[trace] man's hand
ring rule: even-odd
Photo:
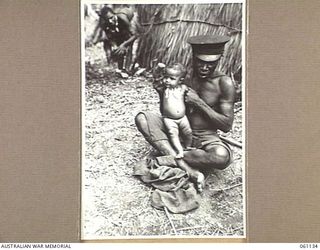
[[[193,89],[189,88],[188,89],[186,92],[185,97],[185,101],[186,103],[194,106],[195,105],[199,104],[202,100],[197,93]]]
[[[126,51],[126,48],[122,43],[114,52],[115,55],[118,56],[124,55]]]

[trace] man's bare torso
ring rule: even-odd
[[[204,79],[194,78],[194,81],[197,81],[198,90],[197,88],[196,91],[201,99],[213,109],[219,112],[219,108],[221,93],[220,84],[221,78],[224,76],[220,74],[217,75],[215,74],[209,78]],[[191,126],[193,130],[200,130],[207,129],[216,131],[219,128],[217,128],[211,124],[204,113],[194,108],[188,115]]]

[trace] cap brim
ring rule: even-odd
[[[197,54],[196,57],[201,60],[203,61],[210,62],[217,61],[219,58],[220,60],[221,54],[217,55],[211,55]]]

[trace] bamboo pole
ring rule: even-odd
[[[242,144],[234,139],[230,138],[220,135],[220,138],[224,141],[230,144],[239,148],[242,148]]]
[[[164,210],[166,214],[166,215],[168,218],[172,228],[175,234],[176,236],[177,234],[177,232],[175,227],[171,219],[168,209],[165,207],[164,206]]]

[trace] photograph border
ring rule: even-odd
[[[242,201],[243,207],[243,214],[244,236],[238,236],[164,236],[111,236],[100,238],[90,237],[84,239],[83,232],[84,209],[83,211],[85,197],[83,192],[83,188],[85,181],[83,172],[84,170],[84,161],[86,149],[85,143],[85,121],[84,117],[85,111],[85,73],[85,56],[84,5],[87,4],[158,4],[145,0],[80,0],[80,24],[81,46],[81,51],[80,55],[81,61],[81,141],[81,203],[80,241],[84,242],[118,242],[116,243],[126,242],[189,242],[246,242],[248,237],[247,206],[248,201],[247,198],[247,137],[247,100],[246,96],[247,92],[247,59],[248,23],[247,9],[248,7],[248,0],[199,0],[196,4],[243,3],[242,14],[242,64],[243,68],[242,73],[242,106],[244,107],[242,110],[242,149],[243,153],[242,158],[243,197]],[[165,0],[160,2],[163,4],[195,4],[193,0]]]

